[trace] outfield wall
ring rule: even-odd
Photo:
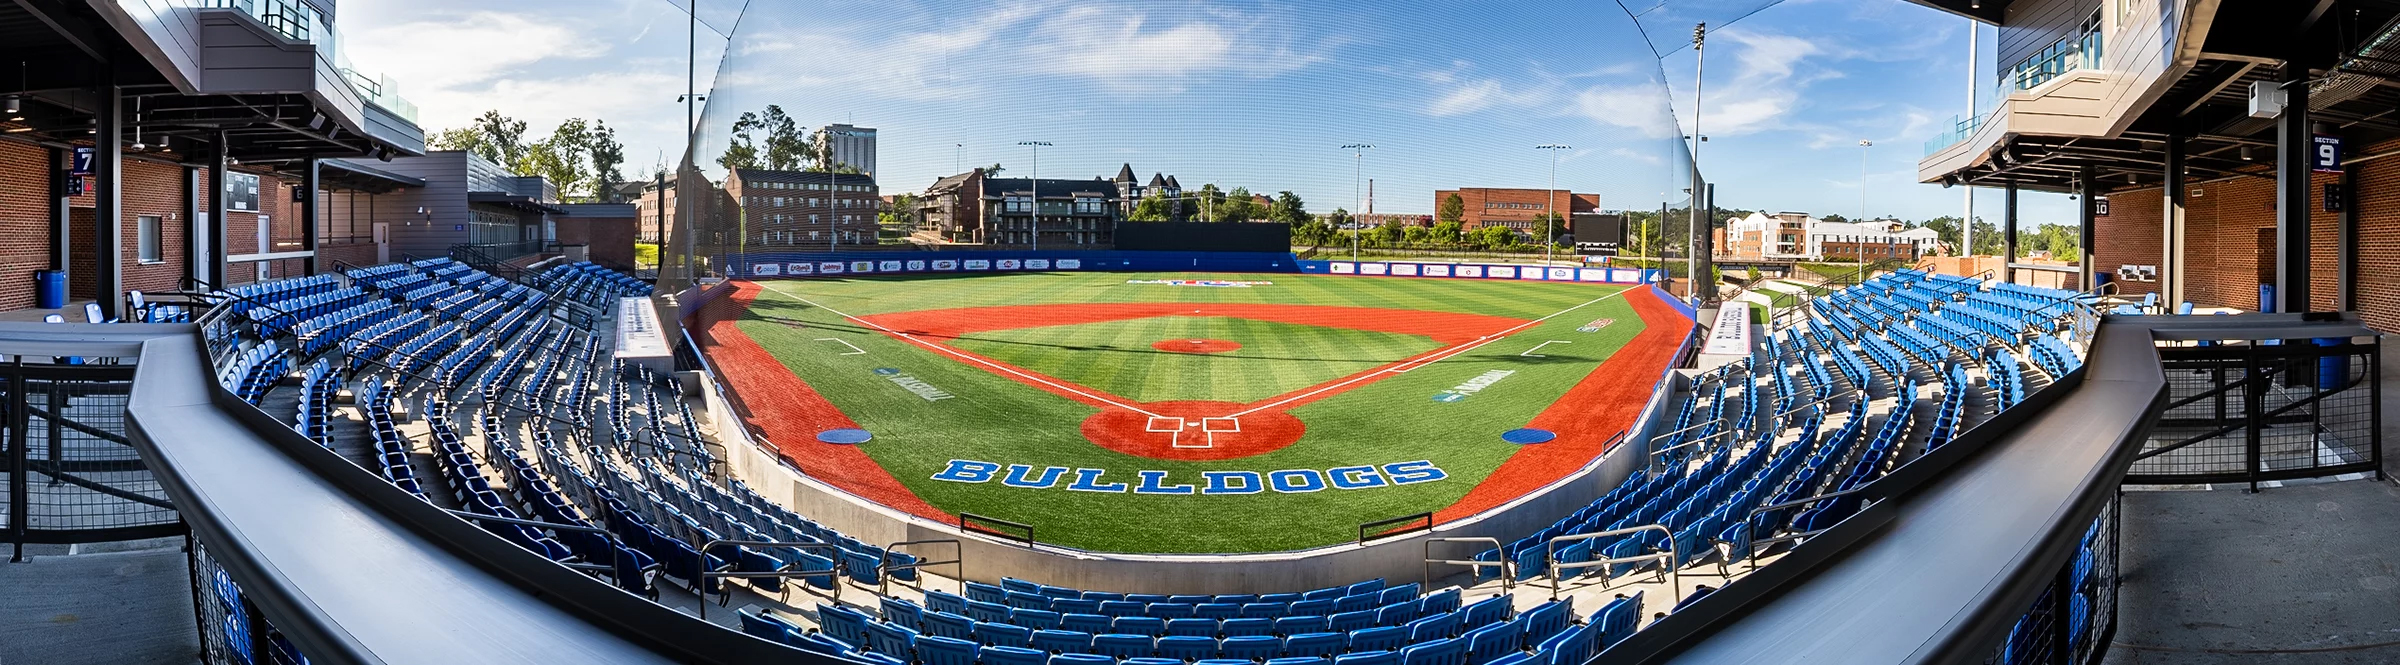
[[[997,584],[1002,576],[1015,577],[1061,586],[1143,593],[1265,593],[1324,587],[1378,577],[1397,582],[1419,581],[1425,573],[1426,541],[1433,538],[1494,538],[1504,543],[1534,533],[1599,498],[1648,462],[1648,443],[1663,418],[1668,396],[1682,390],[1687,380],[1681,371],[1669,368],[1660,376],[1638,421],[1628,429],[1625,440],[1583,468],[1498,507],[1421,532],[1362,545],[1350,544],[1279,553],[1168,555],[1103,553],[1040,544],[1026,545],[898,511],[810,477],[783,458],[772,442],[756,439],[727,405],[719,381],[704,382],[710,414],[724,443],[729,472],[765,496],[860,541],[881,545],[905,541],[956,540],[966,579]],[[1489,544],[1450,543],[1438,545],[1435,558],[1466,560]],[[912,546],[903,550],[930,559],[952,558],[948,544]],[[1677,354],[1679,358],[1696,342],[1688,327]],[[1461,572],[1464,567],[1435,567],[1436,579]],[[932,571],[946,576],[954,573],[947,565]]]
[[[1290,252],[1219,252],[1108,250],[1074,251],[959,250],[910,250],[850,252],[755,252],[714,257],[734,277],[755,278],[822,277],[899,274],[982,274],[1025,271],[1122,271],[1167,272],[1175,271],[1281,273],[1299,272],[1298,262]]]
[[[1445,261],[1362,261],[1300,260],[1299,272],[1316,274],[1471,279],[1529,280],[1629,284],[1644,284],[1658,282],[1663,277],[1657,269],[1531,265],[1499,263]]]

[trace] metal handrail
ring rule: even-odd
[[[951,565],[955,567],[956,579],[960,587],[959,594],[964,595],[966,579],[963,564],[963,542],[957,539],[930,539],[926,540],[901,541],[888,544],[884,549],[884,555],[877,561],[878,595],[887,595],[892,572],[900,570],[915,570],[926,567],[944,565]],[[902,546],[949,543],[955,548],[953,559],[944,561],[920,561],[913,563],[893,565],[891,559],[893,551]]]
[[[1031,546],[1035,544],[1034,525],[1020,523],[961,511],[959,515],[959,529],[963,532],[981,532],[1020,541],[1024,545]],[[1016,528],[1024,530],[1026,534],[1020,538],[988,528],[971,528],[969,524],[970,519],[975,521]]]
[[[1670,597],[1681,597],[1680,573],[1676,563],[1681,557],[1672,531],[1660,524],[1649,524],[1588,534],[1578,534],[1554,537],[1545,542],[1546,554],[1545,563],[1550,581],[1551,600],[1557,600],[1561,589],[1558,569],[1575,569],[1654,560],[1661,560],[1661,579],[1670,579]],[[1559,543],[1638,533],[1654,529],[1666,535],[1667,551],[1659,553],[1652,553],[1620,558],[1600,558],[1586,562],[1562,563],[1557,561],[1556,554]],[[1601,574],[1604,581],[1610,577],[1605,567]]]
[[[612,564],[608,565],[554,562],[567,567],[582,570],[603,570],[614,574],[622,560],[623,542],[612,532],[597,527],[557,523],[481,514],[462,510],[444,509],[448,513],[462,518],[565,531],[601,534],[610,543]]]
[[[1652,451],[1649,454],[1654,461],[1665,453],[1678,449],[1696,445],[1725,435],[1742,433],[1738,429],[1729,427],[1724,430],[1673,446]]]
[[[846,565],[839,555],[827,558],[833,562],[832,568],[822,571],[792,571],[787,569],[770,572],[745,573],[702,570],[695,582],[700,600],[698,618],[704,620],[707,603],[707,580],[713,579],[790,578],[832,577],[837,578],[845,572]],[[711,550],[718,547],[730,545],[740,547],[779,547],[797,549],[831,549],[839,554],[840,546],[831,543],[806,542],[728,540],[711,540],[698,551],[704,566]],[[729,602],[731,591],[720,594],[720,603]]]
[[[1435,559],[1431,553],[1435,543],[1454,542],[1490,543],[1494,552],[1502,552],[1503,544],[1499,539],[1492,537],[1445,537],[1424,539],[1425,549],[1424,569],[1421,588],[1430,588],[1431,579],[1430,569],[1433,564],[1458,565],[1468,566],[1471,572],[1478,571],[1486,566],[1500,568],[1504,593],[1512,590],[1515,574],[1513,563],[1504,553],[1495,561]]]

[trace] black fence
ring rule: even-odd
[[[2013,626],[2005,642],[1983,661],[1997,665],[2079,665],[2102,662],[2114,634],[2119,584],[2119,518],[2122,498],[2111,498],[2097,519],[2082,533],[2074,556]]]
[[[2160,355],[2169,390],[2167,409],[2128,473],[2127,484],[2249,483],[2254,490],[2259,482],[2379,471],[2382,452],[2379,421],[2379,341],[2362,342],[2347,338],[2160,348]]]
[[[68,362],[100,362],[106,359],[39,359],[32,363],[21,357],[0,365],[0,462],[0,478],[5,478],[5,501],[0,503],[0,538],[15,545],[12,559],[21,560],[26,543],[85,543],[171,536],[184,533],[182,521],[126,436],[124,416],[135,368],[130,364],[72,364]]]
[[[1115,249],[1127,250],[1259,252],[1290,252],[1290,225],[1283,223],[1125,222],[1116,226]]]

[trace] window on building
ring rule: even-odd
[[[156,263],[163,262],[162,235],[161,218],[156,216],[139,216],[137,220],[137,260],[142,263]]]

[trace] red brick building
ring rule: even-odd
[[[1555,210],[1562,220],[1563,231],[1571,234],[1574,215],[1596,213],[1600,210],[1599,194],[1575,193],[1565,190],[1506,188],[1462,188],[1455,190],[1442,190],[1435,192],[1434,209],[1439,212],[1443,203],[1454,194],[1463,199],[1462,229],[1472,230],[1487,226],[1505,226],[1528,236],[1540,233],[1540,221],[1545,213]]]
[[[736,169],[727,179],[724,189],[736,206],[727,213],[737,216],[743,242],[753,251],[786,248],[807,248],[819,250],[840,246],[877,244],[877,215],[882,203],[874,178],[859,174],[751,169]]]

